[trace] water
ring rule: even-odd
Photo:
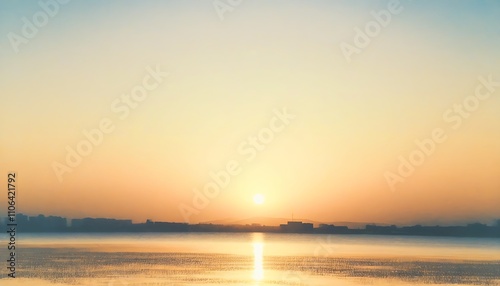
[[[341,285],[500,285],[500,240],[487,238],[458,238],[390,236],[347,235],[270,234],[254,233],[163,233],[133,234],[18,234],[17,279],[5,278],[0,279],[0,285],[29,285],[38,286],[87,285],[126,286],[139,285]],[[1,245],[7,245],[4,238]]]

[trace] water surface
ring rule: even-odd
[[[130,234],[19,234],[17,279],[0,279],[1,285],[32,285],[36,286],[59,285],[286,285],[500,285],[500,240],[488,238],[460,238],[393,236],[236,233],[134,233]]]

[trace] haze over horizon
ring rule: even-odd
[[[352,229],[355,228],[363,228],[367,225],[375,225],[384,226],[395,225],[399,227],[419,225],[426,226],[464,226],[477,223],[485,224],[489,226],[496,226],[500,221],[500,219],[486,220],[474,220],[474,219],[459,221],[444,221],[440,220],[428,221],[417,221],[397,223],[391,223],[380,221],[318,221],[300,217],[241,217],[239,218],[225,218],[213,220],[195,222],[177,221],[153,220],[155,222],[167,222],[178,223],[201,224],[230,225],[247,225],[256,224],[264,226],[278,226],[281,224],[285,224],[290,221],[299,221],[305,223],[313,223],[315,227],[317,227],[322,224],[332,224],[336,226],[347,226]],[[127,220],[131,218],[123,217],[119,218],[111,217],[69,217],[59,216],[66,219],[69,224],[71,219],[82,219],[86,218],[99,219],[108,219]],[[29,217],[43,215],[47,218],[53,216],[58,216],[53,214],[30,214],[22,213],[23,215],[27,215]],[[145,223],[148,219],[144,220],[132,220],[132,223],[137,224]],[[0,216],[0,224],[5,222],[6,217],[4,218]]]
[[[180,208],[190,213],[189,223],[235,218],[267,217],[284,218],[292,216],[323,222],[347,221],[353,222],[461,224],[479,221],[487,224],[500,217],[500,53],[500,1],[400,1],[398,13],[357,53],[346,59],[341,43],[353,45],[358,31],[375,19],[374,13],[388,9],[389,1],[244,1],[220,18],[212,1],[68,1],[31,37],[14,47],[11,34],[23,35],[25,20],[42,10],[37,1],[0,1],[0,87],[3,101],[0,110],[0,174],[18,173],[18,212],[64,216],[70,218],[97,217],[165,221],[187,221]],[[7,210],[7,195],[1,195],[0,209]],[[79,148],[88,153],[84,156],[69,155]],[[134,97],[129,94],[146,91]]]

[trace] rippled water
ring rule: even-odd
[[[500,285],[500,243],[499,239],[406,237],[388,236],[321,235],[210,233],[164,234],[71,234],[19,235],[17,279],[0,278],[0,285],[109,285],[317,285],[471,285]]]

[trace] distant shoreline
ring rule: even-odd
[[[66,218],[40,215],[31,217],[21,214],[16,214],[17,231],[21,233],[160,233],[164,232],[195,233],[203,232],[208,233],[214,232],[229,233],[249,233],[253,232],[272,233],[325,234],[383,235],[414,236],[459,237],[500,237],[500,221],[494,226],[478,223],[469,224],[465,226],[423,226],[419,225],[399,227],[395,225],[387,226],[380,226],[373,224],[368,224],[362,229],[352,229],[346,226],[340,226],[329,224],[321,224],[315,228],[312,223],[304,223],[300,221],[290,221],[279,226],[269,226],[257,224],[235,225],[230,225],[206,223],[195,224],[168,222],[154,222],[149,220],[144,223],[134,223],[130,220],[121,220],[105,218],[95,218],[73,219],[69,226]],[[3,229],[8,225],[2,224]]]
[[[367,236],[371,235],[376,236],[391,236],[410,237],[414,236],[419,237],[432,237],[455,238],[500,238],[499,234],[491,235],[444,235],[422,234],[408,234],[376,233],[353,232],[351,233],[339,233],[331,232],[333,233],[321,232],[295,232],[263,231],[215,231],[217,230],[211,231],[127,231],[122,231],[23,231],[22,234],[134,234],[138,233],[147,234],[170,233],[222,233],[220,234],[229,233],[254,233],[277,234],[297,234],[318,235],[322,235],[326,234],[331,235],[346,235]]]

